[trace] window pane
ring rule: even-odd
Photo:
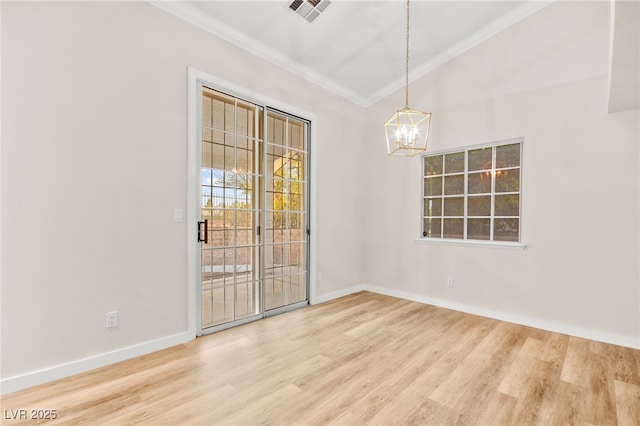
[[[468,197],[468,207],[467,216],[491,216],[491,196],[477,196],[475,197]]]
[[[212,127],[218,129],[224,129],[225,106],[224,102],[218,99],[212,99]]]
[[[495,216],[519,216],[519,195],[495,195]]]
[[[303,216],[299,213],[288,213],[288,219],[287,226],[290,231],[290,241],[302,241],[303,235],[302,231],[303,223]]]
[[[515,167],[520,165],[520,142],[515,144],[507,145],[496,147],[496,168]]]
[[[426,237],[437,237],[437,238],[441,237],[441,219],[437,218],[425,218],[423,228],[423,236]]]
[[[444,219],[444,238],[454,238],[459,239],[463,238],[464,220],[462,219]]]
[[[283,157],[286,155],[286,149],[278,145],[267,144],[267,152],[270,156],[268,161],[270,161],[275,169],[282,167],[282,161],[284,161]]]
[[[442,193],[442,177],[434,177],[430,178],[424,178],[424,196],[441,195]]]
[[[268,114],[268,129],[267,142],[275,144],[282,146],[286,146],[285,133],[285,121],[283,117],[277,116],[272,113]]]
[[[424,216],[442,216],[442,198],[424,198]]]
[[[431,155],[423,157],[424,164],[423,213],[423,235],[445,238],[490,241],[519,241],[521,182],[521,171],[520,167],[522,151],[521,142],[498,146],[492,145],[449,153]]]
[[[490,172],[482,172],[478,173],[468,173],[468,193],[471,194],[487,193],[491,193],[491,177],[492,177]]]
[[[442,174],[443,166],[443,155],[428,157],[424,158],[425,164],[425,176],[433,175]]]
[[[519,192],[520,186],[520,169],[513,169],[511,170],[504,170],[496,172],[496,177],[495,192]]]
[[[211,114],[212,106],[212,99],[205,94],[202,98],[202,126],[212,127],[212,118]]]
[[[224,147],[224,169],[228,171],[232,171],[235,167],[235,149],[232,145],[230,146],[228,145]]]
[[[224,162],[225,158],[224,151],[224,145],[215,143],[212,146],[212,165],[214,169],[224,169]]]
[[[449,174],[450,173],[457,173],[464,172],[464,166],[465,152],[456,152],[458,153],[446,154],[445,157],[445,173]]]
[[[212,143],[209,143],[204,140],[202,142],[202,167],[209,168],[211,168],[213,164],[212,163],[212,152],[213,150]]]
[[[291,120],[289,124],[289,130],[290,146],[295,149],[304,150],[304,123],[292,120]]]
[[[456,197],[454,198],[444,198],[444,216],[464,216],[464,197]]]
[[[452,176],[444,176],[445,183],[444,188],[444,195],[453,195],[464,194],[464,175],[456,175]]]
[[[492,168],[492,147],[487,148],[479,149],[469,151],[469,164],[468,171],[489,170]]]
[[[236,147],[244,150],[248,149],[249,139],[245,137],[241,136],[237,136],[236,139]]]
[[[245,172],[249,171],[249,157],[250,159],[249,151],[244,149],[236,149],[236,170],[240,172]]]
[[[236,123],[235,134],[247,136],[249,131],[252,125],[249,121],[248,116],[249,118],[249,112],[246,105],[240,105],[239,103],[236,113]]]
[[[213,140],[213,132],[211,129],[204,127],[202,127],[202,139],[203,141],[212,142]]]
[[[499,241],[519,241],[519,219],[515,218],[502,218],[494,220],[494,240]]]
[[[467,239],[485,240],[490,240],[490,219],[469,219],[468,222]]]
[[[224,130],[228,131],[229,132],[234,132],[234,128],[235,124],[234,122],[235,112],[235,106],[232,104],[225,104],[224,107]]]
[[[290,175],[292,179],[299,180],[304,180],[305,176],[304,171],[304,153],[300,152],[291,155],[290,164]]]

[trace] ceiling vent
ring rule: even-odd
[[[289,8],[309,22],[313,22],[326,8],[330,4],[330,0],[295,0],[290,4]]]

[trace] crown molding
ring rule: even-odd
[[[190,23],[222,39],[288,71],[303,78],[320,87],[346,99],[351,102],[363,107],[367,107],[365,98],[310,68],[292,60],[274,49],[240,32],[227,24],[208,15],[203,14],[200,10],[184,2],[177,1],[145,0],[150,4]]]
[[[411,82],[427,74],[474,47],[547,6],[556,0],[534,0],[528,2],[507,14],[489,24],[470,36],[455,44],[432,59],[422,64],[410,71],[409,76],[409,81]],[[369,106],[404,88],[405,84],[405,78],[403,77],[392,82],[365,99],[365,106]]]
[[[404,87],[405,81],[404,77],[396,80],[383,87],[369,96],[363,96],[306,66],[294,61],[272,48],[240,32],[227,24],[201,12],[201,11],[187,3],[179,1],[145,0],[150,4],[164,11],[188,22],[220,38],[292,73],[359,106],[366,108],[376,103]],[[470,49],[518,22],[547,6],[556,0],[531,0],[505,15],[426,62],[413,69],[409,75],[409,80],[413,81],[427,74]]]

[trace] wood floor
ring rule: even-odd
[[[2,397],[3,414],[19,409],[57,409],[57,419],[41,423],[91,425],[126,424],[171,425],[452,425],[640,425],[640,351],[599,343],[366,292],[356,294],[214,334],[166,350]],[[2,424],[15,425],[23,422],[4,419]]]

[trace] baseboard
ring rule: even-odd
[[[640,349],[640,338],[636,339],[626,336],[595,331],[520,315],[487,309],[481,307],[453,302],[409,292],[366,284],[361,284],[316,296],[311,298],[311,304],[318,304],[355,293],[363,290],[422,303],[513,323],[587,339],[636,349]],[[67,377],[121,361],[150,353],[193,340],[195,336],[188,332],[184,332],[82,359],[40,370],[0,380],[0,395],[3,395],[55,380]]]
[[[454,302],[426,296],[409,292],[386,288],[367,284],[363,284],[361,289],[376,293],[418,302],[467,313],[495,319],[558,333],[587,339],[636,349],[640,349],[640,337],[636,338],[628,336],[592,330],[526,316],[483,308],[481,307]]]
[[[3,395],[55,380],[67,377],[138,356],[143,355],[193,340],[195,336],[188,332],[184,332],[112,351],[63,364],[0,380],[0,394]]]
[[[150,353],[193,340],[195,336],[188,332],[184,332],[101,354],[39,370],[16,376],[0,379],[0,396],[52,381],[60,379],[132,358]],[[362,284],[355,286],[324,294],[311,298],[311,304],[317,304],[348,295],[363,290]]]
[[[346,288],[335,291],[320,295],[315,295],[317,296],[311,298],[310,304],[317,304],[329,301],[338,298],[346,296],[364,290],[365,285],[358,285]]]
[[[184,332],[112,351],[78,360],[27,373],[21,375],[0,379],[0,396],[52,381],[60,379],[132,358],[150,353],[187,342],[196,338],[189,332]],[[312,297],[311,304],[317,304],[348,295],[363,290],[363,285],[359,285]]]

